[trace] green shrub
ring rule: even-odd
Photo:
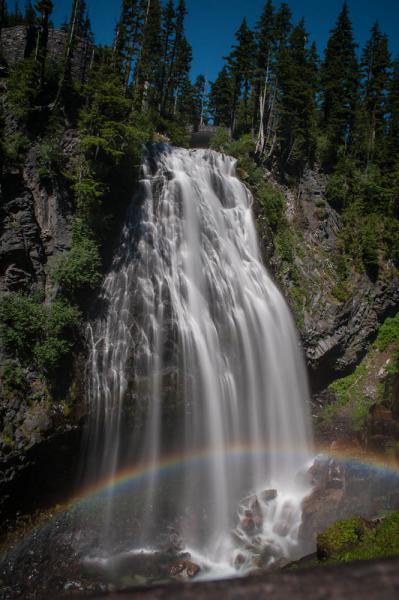
[[[39,86],[40,72],[40,68],[38,62],[31,58],[19,62],[12,66],[8,80],[7,91],[8,89],[7,98],[8,102],[10,103],[16,118],[22,121],[26,121],[30,115],[38,97],[40,90]]]
[[[5,140],[3,145],[3,149],[5,160],[13,165],[21,165],[25,159],[26,153],[29,148],[30,142],[28,138],[24,133],[20,132],[15,132],[14,134],[7,136]]]
[[[274,239],[275,243],[275,248],[277,253],[285,263],[293,264],[294,260],[294,241],[292,233],[288,227],[281,229],[277,234]]]
[[[238,140],[232,141],[228,149],[229,153],[233,156],[240,160],[241,159],[249,157],[252,157],[255,151],[256,143],[252,135],[248,134],[243,134]]]
[[[66,163],[66,158],[62,149],[60,136],[50,136],[50,137],[43,139],[38,148],[38,173],[41,180],[45,181],[51,178],[53,175],[60,174],[65,167]]]
[[[157,125],[157,131],[167,137],[173,145],[185,148],[189,147],[190,137],[186,125],[173,119],[167,119],[159,117],[156,121]]]
[[[337,283],[332,290],[332,293],[335,298],[341,302],[346,302],[350,296],[347,284],[343,281],[341,280],[337,282]]]
[[[282,225],[285,223],[285,196],[280,192],[271,184],[264,179],[256,192],[256,197],[260,206],[264,211],[271,227],[275,232]]]
[[[45,313],[43,307],[39,299],[18,293],[3,293],[0,297],[0,336],[7,350],[13,354],[23,359],[31,355],[33,346],[41,336],[44,328]]]
[[[1,380],[2,384],[9,394],[10,392],[12,393],[23,394],[27,393],[28,385],[27,386],[26,371],[19,364],[13,361],[7,360],[3,367]]]
[[[62,360],[75,346],[74,335],[80,320],[80,312],[76,307],[61,299],[47,305],[41,302],[42,298],[18,293],[3,293],[0,297],[0,336],[7,352],[20,360],[23,365],[35,364],[43,372],[51,372],[61,365]]]
[[[53,273],[55,281],[59,284],[62,290],[69,296],[73,296],[78,292],[82,290],[88,290],[96,288],[101,279],[101,260],[97,244],[89,238],[82,238],[74,243],[70,251],[64,254],[55,268]]]
[[[347,403],[350,399],[351,395],[351,391],[354,386],[360,378],[364,375],[366,371],[366,367],[363,361],[355,370],[353,373],[345,377],[339,379],[334,382],[328,387],[335,392],[339,399]]]
[[[391,318],[387,318],[384,322],[379,328],[378,335],[373,345],[380,350],[383,351],[392,343],[399,340],[399,314],[395,315],[397,316]]]
[[[228,149],[231,142],[231,137],[229,129],[221,127],[216,130],[216,131],[211,140],[210,145],[211,148],[217,151],[228,153]]]

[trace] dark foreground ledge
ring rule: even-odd
[[[259,575],[238,579],[170,585],[96,596],[89,596],[90,600],[246,600],[250,599],[285,600],[292,598],[296,600],[351,600],[355,599],[370,600],[392,599],[399,600],[399,556],[387,559],[335,565],[305,569],[293,572]],[[69,595],[67,600],[76,600],[79,596]]]

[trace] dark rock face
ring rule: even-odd
[[[386,317],[394,315],[399,309],[399,279],[392,265],[384,265],[383,274],[378,281],[372,281],[366,273],[360,273],[353,269],[348,274],[345,300],[335,291],[340,283],[339,264],[341,253],[339,235],[342,225],[340,215],[328,204],[325,193],[327,180],[325,176],[314,171],[309,171],[304,174],[297,197],[287,188],[282,188],[287,200],[287,217],[297,237],[294,264],[303,296],[301,307],[293,301],[298,283],[292,280],[292,276],[281,271],[281,258],[275,253],[266,257],[293,308],[300,331],[313,391],[322,390],[333,380],[350,372],[364,355],[380,324]]]
[[[44,289],[45,281],[44,265],[45,261],[45,253],[40,230],[35,215],[35,208],[33,196],[23,181],[17,175],[8,175],[2,182],[0,199],[1,203],[0,210],[0,290],[5,291],[13,291],[33,289],[39,290]]]
[[[4,175],[0,184],[0,291],[45,291],[48,282],[45,269],[49,259],[71,248],[73,208],[72,195],[62,179],[53,178],[46,187],[41,181],[38,174],[38,147],[33,145],[28,155],[23,173],[9,173]],[[65,134],[62,144],[65,156],[72,155],[76,149],[77,139],[75,132],[70,131]]]
[[[389,284],[379,282],[373,285],[364,275],[355,285],[354,295],[343,305],[333,304],[315,307],[315,314],[309,315],[303,336],[305,353],[315,388],[319,388],[336,378],[349,372],[359,361],[366,351],[381,322],[387,317],[396,313],[399,307],[399,281],[395,276]]]
[[[23,170],[4,172],[0,185],[0,292],[42,292],[48,301],[54,294],[54,285],[49,275],[52,259],[71,247],[73,210],[73,197],[63,178],[54,176],[50,181],[42,182],[38,174],[38,147],[34,144],[28,154]],[[16,511],[18,502],[24,499],[24,488],[29,487],[32,471],[39,480],[39,465],[41,470],[43,495],[46,480],[50,487],[55,471],[49,468],[49,461],[45,451],[48,440],[61,440],[62,436],[76,427],[83,412],[84,396],[77,391],[81,383],[83,369],[76,361],[76,367],[70,377],[71,390],[59,398],[54,397],[31,365],[26,373],[26,380],[22,387],[8,386],[5,375],[5,369],[19,370],[18,361],[12,360],[0,348],[0,497],[0,519]],[[68,131],[61,142],[66,158],[75,152],[77,141],[76,132]],[[63,444],[54,442],[51,452],[60,459],[59,471],[63,469]],[[36,485],[32,484],[30,499],[39,498]],[[71,398],[75,386],[75,399]]]

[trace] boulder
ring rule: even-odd
[[[197,575],[201,570],[200,566],[190,560],[186,559],[185,560],[181,560],[174,564],[170,569],[169,575],[174,578],[181,580],[191,579]]]

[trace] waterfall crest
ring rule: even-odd
[[[137,194],[130,206],[117,253],[101,291],[99,316],[87,326],[91,349],[87,375],[91,412],[88,471],[97,478],[111,477],[130,464],[143,464],[147,473],[140,487],[140,500],[132,496],[129,500],[140,520],[140,536],[131,542],[133,547],[150,547],[171,526],[185,546],[215,562],[224,560],[244,564],[248,557],[238,559],[239,547],[267,539],[280,546],[280,555],[289,555],[295,544],[300,518],[300,500],[305,492],[297,476],[311,458],[311,435],[308,416],[306,375],[292,318],[282,296],[261,261],[252,211],[252,195],[235,174],[236,160],[209,150],[190,151],[158,145],[149,149]],[[120,511],[117,494],[110,490],[104,522],[107,538]],[[174,465],[166,478],[164,464]]]

